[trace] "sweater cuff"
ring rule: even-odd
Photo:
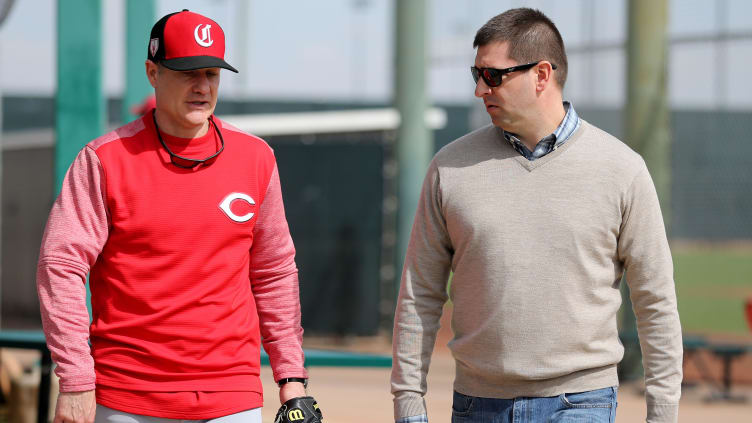
[[[678,418],[679,404],[647,404],[647,423],[674,423],[678,422]]]
[[[427,414],[425,402],[423,397],[417,393],[413,392],[401,392],[395,393],[394,402],[394,418],[397,420],[406,417],[418,416]]]
[[[75,392],[81,392],[86,391],[95,390],[96,386],[95,382],[91,382],[77,383],[76,382],[70,383],[65,383],[61,381],[60,384],[59,390],[64,393]]]

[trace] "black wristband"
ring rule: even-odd
[[[277,381],[278,387],[282,387],[285,384],[289,382],[299,382],[303,384],[306,389],[308,384],[308,379],[306,378],[302,378],[292,377],[290,378],[283,378]]]

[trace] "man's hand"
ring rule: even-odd
[[[93,423],[95,419],[96,406],[95,391],[91,390],[89,391],[60,393],[57,400],[55,415],[53,423]]]
[[[273,423],[323,423],[323,414],[316,401],[313,397],[309,396],[292,398],[280,406]]]
[[[303,384],[299,382],[288,382],[283,385],[280,389],[279,395],[280,399],[280,404],[283,404],[290,399],[298,397],[303,397],[307,395]]]

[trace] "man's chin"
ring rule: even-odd
[[[185,115],[185,119],[190,122],[194,124],[199,125],[205,123],[212,114],[213,110],[209,109],[204,110],[194,110],[190,111]]]
[[[495,116],[491,115],[491,120],[494,126],[498,127],[507,131],[510,131],[507,129],[509,126],[509,122],[505,120],[498,116]]]

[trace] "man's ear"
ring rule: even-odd
[[[542,61],[535,67],[536,77],[536,91],[541,92],[547,87],[551,84],[555,83],[553,76],[553,69],[551,63],[547,61]]]
[[[156,89],[157,81],[157,75],[159,71],[158,65],[151,61],[147,59],[145,62],[145,67],[146,75],[152,87]]]

